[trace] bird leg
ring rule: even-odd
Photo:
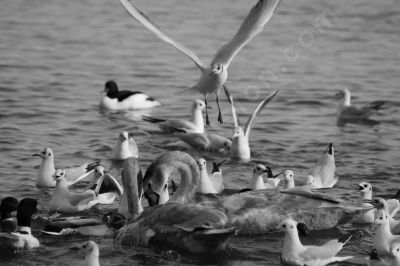
[[[206,125],[210,125],[210,122],[208,114],[208,106],[206,96],[204,98],[206,113]]]
[[[217,93],[216,97],[216,101],[218,108],[218,121],[221,125],[223,122],[222,115],[219,104],[219,94]]]

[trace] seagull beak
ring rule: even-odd
[[[41,157],[41,155],[39,154],[34,154],[31,156],[36,157]]]
[[[357,185],[357,187],[360,191],[364,189],[364,187],[360,185]]]
[[[284,172],[283,171],[273,176],[273,178],[275,178],[284,174]]]
[[[206,109],[207,108],[208,109],[212,109],[212,107],[207,105]]]

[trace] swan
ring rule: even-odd
[[[199,169],[194,159],[185,153],[177,152],[173,152],[159,158],[160,163],[158,166],[166,172],[170,172],[176,169],[181,175],[181,184],[174,195],[169,200],[167,204],[150,207],[144,210],[141,205],[141,191],[137,182],[142,176],[138,159],[131,157],[126,159],[124,165],[122,176],[124,191],[127,195],[127,224],[118,231],[114,238],[114,243],[117,247],[130,248],[141,246],[156,246],[161,248],[176,249],[195,253],[214,252],[224,247],[227,239],[235,232],[235,228],[226,228],[227,217],[223,212],[218,209],[188,202],[188,195],[195,194],[196,186],[187,186],[191,183],[199,183]],[[154,170],[159,173],[159,168]]]
[[[204,206],[217,208],[225,213],[228,219],[226,223],[226,227],[235,227],[238,234],[255,234],[272,232],[276,230],[276,226],[285,218],[292,217],[299,221],[305,223],[310,229],[325,229],[332,228],[340,221],[364,209],[353,206],[347,206],[335,199],[321,193],[315,192],[305,188],[278,191],[278,190],[265,189],[257,190],[209,199],[203,199],[198,203]],[[192,171],[192,168],[182,164],[178,155],[186,153],[169,152],[156,159],[147,170],[145,175],[144,186],[146,190],[147,198],[151,198],[154,204],[164,205],[171,203],[185,203],[194,201],[194,194],[197,189],[199,180],[198,173]],[[165,201],[160,201],[168,191],[168,182],[170,175],[176,170],[169,164],[177,164],[182,166],[178,171],[181,176],[181,182],[176,192]],[[185,157],[191,157],[186,154]]]

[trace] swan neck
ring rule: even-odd
[[[123,193],[121,202],[119,210],[122,214],[126,215],[128,220],[135,220],[140,214],[143,210],[141,203],[141,192],[139,191],[138,180],[143,178],[142,173],[140,169],[140,165],[137,158],[130,157],[125,160],[123,170],[121,175],[123,186]]]

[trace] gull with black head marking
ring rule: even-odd
[[[299,238],[298,223],[289,217],[278,226],[285,234],[283,247],[281,255],[281,260],[285,265],[312,266],[323,266],[331,263],[343,261],[353,258],[353,256],[336,256],[338,252],[340,252],[347,242],[350,240],[351,236],[343,240],[336,239],[328,241],[328,242],[320,246],[310,245],[303,245]]]
[[[196,55],[192,51],[168,36],[143,13],[136,8],[127,0],[119,0],[132,17],[153,33],[160,39],[174,47],[192,60],[201,71],[201,75],[197,84],[192,88],[204,95],[205,103],[207,106],[207,95],[211,93],[215,93],[219,112],[218,116],[218,120],[221,124],[223,121],[221,111],[219,105],[219,92],[220,88],[224,88],[225,92],[229,94],[226,86],[224,85],[228,76],[228,68],[233,58],[250,40],[262,31],[265,25],[271,18],[278,6],[280,0],[259,0],[255,6],[251,10],[240,27],[233,39],[220,48],[214,57],[209,67],[204,65]],[[206,123],[210,124],[207,112],[206,114]]]
[[[153,98],[139,91],[132,91],[124,90],[120,91],[116,82],[112,80],[110,80],[105,83],[104,95],[100,102],[100,108],[111,110],[129,110],[146,109],[162,105]]]
[[[366,201],[371,201],[372,199],[372,186],[370,183],[364,182],[359,183],[357,186],[359,190],[360,194],[359,200],[357,206],[362,207],[372,207],[372,204]],[[375,219],[375,211],[373,208],[372,210],[362,213],[354,217],[353,220],[354,223],[373,223]]]
[[[373,243],[379,257],[385,258],[390,256],[390,246],[396,242],[400,242],[400,236],[392,234],[390,227],[389,214],[385,209],[381,209],[376,212],[375,218],[376,216],[375,222],[373,238]]]
[[[32,155],[40,157],[42,161],[40,165],[38,174],[36,182],[36,187],[55,187],[56,183],[53,177],[55,173],[56,169],[54,165],[54,154],[51,148],[45,147],[43,151],[39,153]],[[73,167],[63,168],[66,172],[67,176],[67,185],[70,186],[83,179],[92,173],[95,167],[99,165],[99,162],[95,162],[91,163],[85,163],[77,167]]]
[[[192,104],[191,111],[191,116],[190,120],[186,120],[182,119],[172,120],[162,119],[146,116],[142,116],[144,121],[158,124],[161,129],[166,132],[174,132],[197,133],[204,133],[204,127],[203,114],[202,112],[206,106],[203,101],[199,100],[195,100]]]
[[[256,116],[261,113],[264,108],[275,96],[278,92],[278,88],[272,92],[262,101],[258,105],[249,118],[246,124],[244,129],[240,126],[235,107],[233,101],[233,99],[230,95],[229,97],[231,104],[232,112],[234,123],[235,129],[234,127],[234,132],[232,140],[231,153],[231,158],[234,159],[245,160],[249,160],[251,156],[250,150],[249,141],[250,132],[255,122]]]
[[[396,220],[394,217],[399,210],[399,200],[397,199],[392,199],[386,200],[382,198],[378,197],[375,197],[371,200],[367,199],[363,201],[368,204],[372,204],[376,209],[378,211],[382,210],[388,213],[388,217],[390,230],[394,235],[400,234],[400,220]]]
[[[335,163],[333,143],[329,143],[322,156],[314,166],[310,169],[309,174],[310,176],[314,177],[315,181],[313,185],[315,189],[316,188],[331,188],[338,182],[338,177],[335,177],[335,173],[336,167]]]

